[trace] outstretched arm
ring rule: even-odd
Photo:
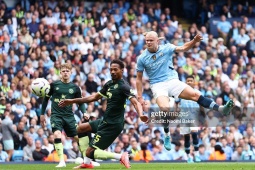
[[[58,105],[61,107],[66,107],[64,106],[70,105],[74,103],[80,104],[83,103],[89,103],[95,101],[96,101],[102,98],[102,96],[98,93],[96,93],[94,94],[84,98],[67,99],[60,101]]]
[[[144,115],[143,116],[143,111],[142,106],[135,97],[132,97],[130,100],[133,105],[135,108],[140,118],[143,122],[147,122],[148,121],[148,117]]]
[[[138,101],[140,97],[141,99],[142,97],[142,93],[143,91],[142,86],[142,82],[143,72],[137,72],[136,85],[137,93]]]
[[[197,34],[194,38],[194,39],[186,43],[182,46],[177,46],[175,50],[175,52],[185,52],[192,48],[196,43],[201,41],[202,40],[203,40],[202,36],[199,34]]]

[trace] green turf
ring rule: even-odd
[[[182,163],[132,163],[132,168],[130,169],[143,170],[255,170],[255,162],[253,163],[231,163],[226,162],[222,163],[196,163],[192,164]],[[0,164],[0,169],[3,170],[54,170],[61,169],[59,168],[55,168],[55,164]],[[101,170],[107,170],[122,169],[126,169],[126,168],[119,164],[115,163],[105,163],[100,166],[101,167],[97,167],[94,169]],[[77,165],[73,164],[67,164],[66,168],[60,168],[62,169],[67,169],[65,170],[71,169],[75,166]]]

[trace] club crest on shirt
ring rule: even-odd
[[[156,59],[156,55],[154,55],[152,57],[154,61]]]
[[[72,94],[73,94],[74,90],[73,92],[73,89],[69,89],[69,93]]]
[[[114,87],[114,89],[118,88],[118,84],[115,84]]]
[[[56,87],[56,90],[59,90],[59,87]]]

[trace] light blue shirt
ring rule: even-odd
[[[225,146],[227,147],[222,147],[222,148],[224,151],[226,155],[227,160],[231,160],[231,155],[232,157],[233,152],[232,148],[229,146]]]
[[[105,63],[105,59],[103,58],[104,59],[99,59],[99,58],[94,61],[94,62],[96,66],[96,69],[98,73],[101,73],[103,66],[104,68]]]
[[[205,151],[203,155],[199,153],[199,157],[202,161],[207,160],[209,160],[210,152],[206,150]]]
[[[6,160],[8,157],[8,156],[7,152],[3,151],[1,151],[0,154],[0,162],[6,162]]]
[[[246,34],[245,33],[242,37],[242,35],[238,35],[236,42],[236,44],[240,44],[245,45],[250,39],[248,35]]]
[[[137,70],[138,72],[142,72],[145,70],[149,78],[150,84],[154,84],[160,82],[164,82],[173,79],[178,79],[178,75],[173,65],[173,56],[172,56],[175,50],[176,46],[172,44],[168,43],[164,45],[159,45],[159,50],[155,53],[150,53],[147,49],[143,51],[143,52],[138,58],[137,66]]]
[[[254,156],[253,152],[250,150],[247,151],[245,150],[243,151],[241,156],[242,160],[254,160],[255,159]]]
[[[184,150],[180,149],[177,151],[174,149],[169,152],[170,160],[176,160],[181,157],[182,157],[181,160],[187,160],[187,156]]]
[[[217,28],[220,29],[222,32],[227,33],[228,33],[232,26],[229,21],[223,21],[225,22],[220,21],[219,23],[218,21]]]
[[[180,58],[178,55],[177,59],[177,63],[178,67],[182,67],[182,66],[186,65],[186,60],[185,56],[181,56]]]

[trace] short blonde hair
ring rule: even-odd
[[[72,70],[72,65],[69,63],[63,63],[65,64],[61,64],[60,69],[60,70],[65,69]]]
[[[158,39],[158,40],[162,40],[166,38],[162,37],[158,37],[158,34],[154,31],[148,31],[150,32],[145,32],[142,34],[146,37],[147,34],[151,32],[154,32]]]

